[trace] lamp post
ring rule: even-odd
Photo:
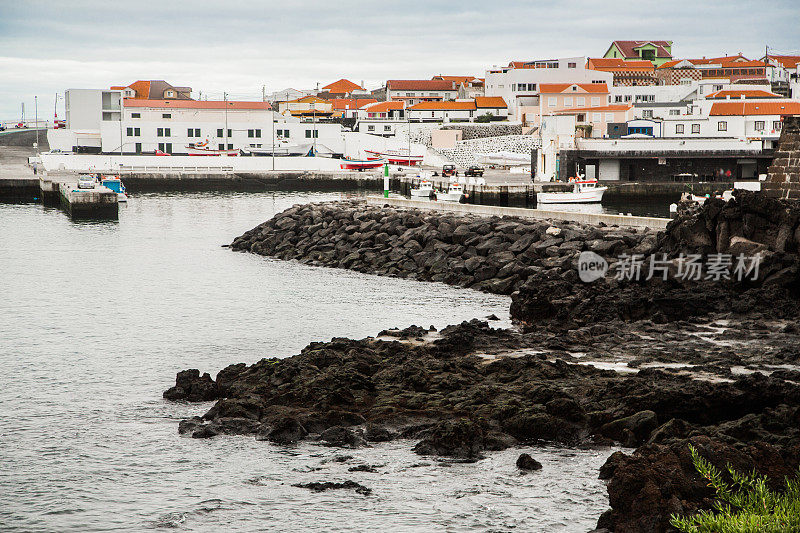
[[[39,137],[38,132],[39,134],[38,125],[38,97],[36,96],[34,97],[35,105],[35,117],[36,139],[36,148],[37,156],[39,153]]]

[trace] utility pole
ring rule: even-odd
[[[262,102],[266,102],[266,92],[265,85],[262,85]]]
[[[34,97],[35,105],[35,117],[36,139],[36,148],[37,156],[39,153],[39,143],[38,116],[38,97],[36,96]]]
[[[225,125],[225,129],[224,133],[225,145],[224,149],[227,150],[228,148],[228,122],[227,107],[228,109],[227,100],[227,92],[224,92],[224,103]]]

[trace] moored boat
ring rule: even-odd
[[[573,190],[568,192],[543,192],[537,193],[537,204],[583,203],[597,203],[602,201],[603,194],[608,188],[604,186],[598,186],[598,180],[575,180],[570,182],[573,184]]]
[[[119,202],[127,202],[128,197],[127,196],[126,190],[119,176],[113,175],[103,175],[100,179],[101,185],[117,193],[117,198]]]
[[[430,180],[423,179],[418,187],[411,188],[410,193],[411,198],[424,198],[426,199],[431,197],[433,193],[433,184]]]
[[[361,171],[369,169],[373,169],[382,167],[387,162],[382,159],[355,159],[344,157],[341,159],[342,163],[340,165],[341,169],[350,170],[356,170]]]
[[[447,192],[437,194],[437,200],[441,201],[450,202],[462,203],[466,200],[466,196],[463,189],[463,184],[456,182],[451,182],[448,187]]]

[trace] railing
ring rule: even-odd
[[[157,172],[222,172],[226,173],[235,171],[232,166],[152,166],[148,165],[140,166],[129,166],[121,165],[118,170],[121,173]]]

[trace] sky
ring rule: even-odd
[[[765,45],[777,53],[800,53],[800,37],[796,30],[800,15],[800,0],[733,1],[574,0],[544,1],[473,0],[315,1],[172,0],[123,2],[118,0],[0,0],[0,120],[19,120],[21,103],[25,102],[26,118],[33,118],[35,95],[40,116],[52,120],[56,95],[69,88],[101,88],[129,84],[138,79],[163,79],[176,86],[189,86],[212,99],[221,99],[224,91],[231,99],[260,100],[264,85],[268,94],[289,87],[308,89],[346,77],[373,90],[389,79],[426,79],[438,74],[483,76],[486,69],[512,61],[576,56],[601,57],[614,39],[672,40],[674,58],[711,56],[740,53],[756,60],[764,55]],[[63,117],[63,95],[57,107]]]

